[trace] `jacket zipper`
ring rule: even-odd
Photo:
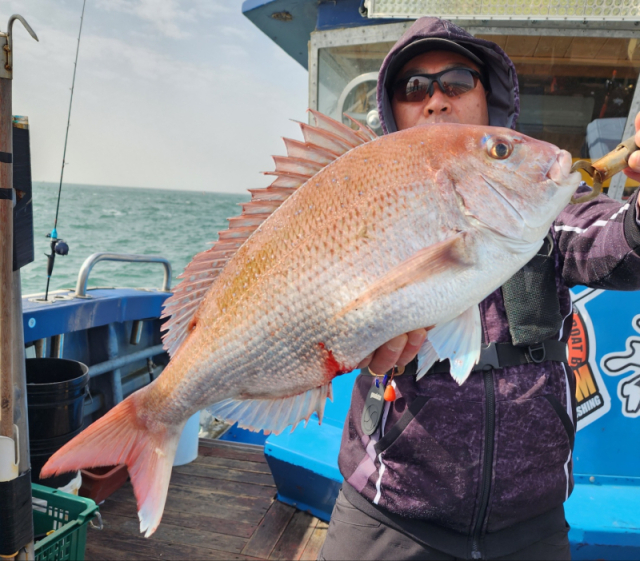
[[[472,559],[482,559],[482,554],[480,548],[480,544],[482,529],[484,524],[490,493],[493,467],[495,420],[495,399],[493,375],[493,369],[483,372],[486,405],[485,412],[485,432],[484,455],[481,477],[481,493],[480,508],[473,533],[472,550],[471,555]]]

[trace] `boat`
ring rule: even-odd
[[[245,0],[241,11],[262,32],[309,72],[309,107],[340,120],[344,113],[380,132],[375,99],[376,73],[387,51],[419,15],[438,15],[499,44],[512,58],[519,72],[522,106],[518,130],[570,150],[575,159],[597,159],[633,133],[633,119],[640,105],[637,83],[640,70],[640,13],[637,3],[545,1],[528,8],[510,0],[500,3],[439,3],[434,0],[339,0],[319,3],[314,0]],[[131,487],[125,484],[100,505],[104,531],[87,533],[87,558],[98,559],[165,557],[261,558],[312,559],[318,554],[342,479],[336,462],[356,371],[334,380],[334,402],[328,403],[322,426],[312,419],[305,428],[266,437],[232,426],[217,439],[200,439],[196,459],[174,470],[167,508],[157,533],[148,540],[138,537]],[[573,559],[636,559],[640,557],[640,428],[640,295],[576,287],[572,289],[575,310],[570,342],[570,363],[577,380],[578,419],[574,455],[574,490],[566,505]],[[100,261],[139,261],[150,256],[100,254],[89,256],[79,273],[76,287],[21,299],[25,354],[34,358],[56,357],[82,362],[88,366],[90,394],[84,398],[85,425],[160,374],[168,358],[161,345],[159,317],[163,301],[170,295],[170,264],[160,256],[151,257],[165,273],[154,288],[85,288],[93,266]],[[623,201],[638,184],[618,175],[604,185],[610,197]]]

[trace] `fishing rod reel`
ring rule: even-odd
[[[69,254],[69,247],[67,243],[62,239],[54,238],[51,242],[51,248],[52,252],[58,255],[62,255],[63,256]],[[46,237],[49,238],[53,238],[50,232]],[[52,257],[52,255],[47,255],[47,257]]]
[[[48,233],[46,237],[51,239],[50,246],[52,252],[49,254],[44,253],[47,258],[47,283],[44,299],[45,303],[48,299],[48,293],[50,280],[53,272],[56,255],[66,256],[69,252],[69,245],[62,239],[57,238],[57,230],[54,228],[51,233]]]

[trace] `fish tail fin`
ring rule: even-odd
[[[144,419],[140,414],[141,395],[148,387],[124,400],[55,453],[41,470],[41,477],[47,477],[84,468],[111,465],[126,464],[128,469],[137,501],[140,529],[148,537],[155,531],[160,522],[166,499],[173,462],[183,426],[167,426]]]

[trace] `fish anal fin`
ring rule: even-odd
[[[299,422],[303,420],[307,422],[313,413],[316,412],[321,423],[327,397],[331,396],[331,382],[328,384],[314,388],[297,395],[274,399],[227,399],[210,406],[207,410],[213,415],[231,424],[237,422],[240,427],[257,432],[263,429],[266,434],[272,433],[278,434],[291,425],[293,430]]]
[[[447,239],[420,250],[392,269],[376,281],[363,293],[341,310],[337,317],[342,317],[354,309],[390,294],[409,285],[423,281],[446,271],[458,271],[469,267],[472,263],[470,253],[466,245],[466,236],[463,231]]]

